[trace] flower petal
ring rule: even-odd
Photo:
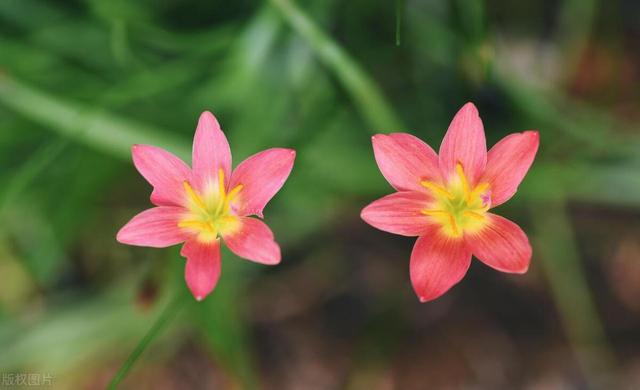
[[[132,148],[132,153],[134,165],[141,174],[154,188],[151,197],[151,201],[158,206],[181,206],[184,202],[184,197],[183,182],[191,178],[191,172],[188,166],[180,159],[171,153],[161,148],[147,145],[134,145]]]
[[[372,141],[376,162],[385,179],[398,191],[422,191],[426,190],[419,184],[423,180],[441,182],[439,164],[437,155],[430,146],[418,138],[407,133],[394,133],[389,135],[379,134],[372,136]]]
[[[511,134],[505,137],[492,147],[488,153],[485,171],[480,182],[489,182],[491,190],[491,206],[494,207],[505,202],[513,196],[517,190],[518,186],[526,174],[534,159],[539,145],[539,133],[536,131],[524,131],[526,132]]]
[[[120,243],[139,246],[162,248],[174,245],[184,241],[190,236],[178,227],[178,222],[185,210],[179,207],[162,206],[146,210],[133,217],[117,234],[117,239]]]
[[[424,215],[421,211],[427,208],[431,197],[425,193],[410,191],[405,192],[399,192],[388,195],[373,202],[363,209],[361,213],[361,218],[366,222],[377,229],[396,234],[407,236],[417,236],[425,234],[429,229],[430,218]]]
[[[193,173],[195,182],[194,184],[201,192],[205,191],[208,185],[212,185],[217,186],[218,180],[218,171],[222,167],[225,177],[225,184],[228,184],[231,171],[232,158],[230,148],[226,137],[222,131],[218,122],[211,112],[207,111],[201,113],[194,138],[192,157]]]
[[[239,164],[233,172],[229,188],[231,190],[241,184],[242,188],[238,194],[237,198],[233,203],[236,213],[241,216],[256,215],[263,217],[262,213],[265,206],[283,185],[292,170],[296,154],[295,150],[280,148],[272,148],[253,155]]]
[[[209,243],[203,243],[193,239],[185,242],[180,252],[182,256],[187,258],[185,268],[185,279],[188,287],[194,296],[196,300],[201,301],[215,288],[221,272],[220,245],[220,240],[215,240]]]
[[[486,215],[490,222],[484,228],[473,234],[465,234],[465,240],[472,252],[480,261],[497,270],[509,273],[525,273],[528,268],[532,254],[532,250],[530,244],[526,235],[518,225],[505,218],[488,212]]]
[[[460,281],[466,273],[470,265],[471,259],[471,252],[461,239],[450,239],[439,232],[439,228],[434,228],[430,234],[419,237],[415,244],[411,255],[410,266],[410,276],[415,291],[421,302],[433,300],[439,297]]]
[[[458,112],[453,119],[442,142],[439,153],[439,162],[443,177],[446,179],[450,178],[455,172],[457,163],[461,163],[468,180],[472,185],[476,184],[485,167],[487,159],[487,153],[485,136],[481,119],[475,106],[471,103],[466,103]]]
[[[278,244],[274,241],[274,236],[272,232],[266,224],[260,220],[254,218],[240,217],[241,228],[232,234],[223,235],[223,240],[230,250],[237,255],[243,258],[256,262],[269,265],[274,265],[279,263],[281,259],[280,248]]]

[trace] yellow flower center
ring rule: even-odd
[[[451,237],[461,237],[465,233],[473,233],[483,228],[487,222],[485,214],[490,207],[489,193],[489,183],[480,183],[471,189],[462,166],[459,162],[456,166],[456,173],[445,186],[429,181],[421,181],[421,185],[430,190],[435,199],[427,208],[421,211],[425,215],[430,216],[440,225],[443,232]]]
[[[241,184],[237,186],[227,193],[225,185],[225,176],[223,170],[219,168],[217,188],[215,184],[207,186],[202,194],[198,194],[193,188],[188,181],[184,181],[183,184],[185,190],[187,202],[186,208],[188,210],[178,224],[179,227],[190,231],[197,234],[197,239],[201,242],[211,242],[218,238],[220,235],[232,233],[240,228],[240,222],[238,217],[233,212],[231,208],[231,204],[243,187]]]

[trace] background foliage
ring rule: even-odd
[[[640,94],[640,7],[636,1],[563,0],[555,1],[455,0],[245,1],[1,0],[0,9],[0,372],[51,372],[59,388],[103,388],[158,318],[168,318],[166,327],[155,334],[122,386],[126,388],[203,388],[218,387],[319,388],[526,387],[608,385],[640,386],[640,282],[640,141],[638,129]],[[361,207],[391,190],[374,163],[369,137],[376,132],[407,131],[437,147],[452,116],[468,100],[479,106],[490,146],[509,132],[538,128],[541,134],[541,152],[518,194],[500,212],[521,224],[533,240],[534,256],[529,273],[521,277],[497,274],[475,261],[466,280],[433,304],[418,304],[408,280],[408,258],[412,241],[373,230],[358,218]],[[283,248],[283,263],[274,269],[250,264],[224,252],[222,280],[211,297],[197,305],[186,292],[178,249],[156,250],[118,245],[114,233],[134,214],[148,207],[149,187],[130,164],[130,146],[135,142],[163,146],[188,160],[191,140],[199,112],[213,110],[228,135],[236,163],[257,151],[271,146],[294,147],[299,155],[290,179],[265,212]]]

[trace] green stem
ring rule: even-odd
[[[565,201],[558,200],[536,205],[534,214],[535,241],[540,265],[543,269],[569,341],[585,376],[593,384],[605,374],[611,372],[611,366],[614,361],[613,354],[606,340],[605,334],[594,303],[578,253],[572,227],[568,218]]]
[[[151,343],[160,333],[163,329],[177,314],[183,305],[180,304],[182,300],[182,294],[177,294],[175,298],[171,301],[159,316],[153,325],[141,340],[115,375],[108,387],[109,390],[116,389],[119,384],[127,375],[132,367],[146,349]]]

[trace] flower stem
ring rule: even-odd
[[[182,300],[182,294],[178,293],[166,307],[158,317],[156,321],[134,349],[115,375],[108,387],[109,390],[116,389],[119,384],[127,375],[132,367],[145,350],[160,333],[163,329],[177,314],[183,305],[180,304]]]

